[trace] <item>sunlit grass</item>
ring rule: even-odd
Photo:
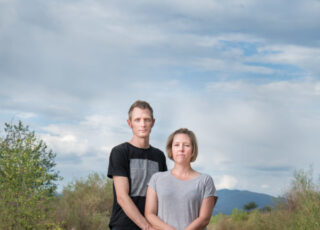
[[[208,227],[208,230],[288,230],[313,230],[320,229],[320,191],[318,186],[313,182],[312,169],[308,172],[301,170],[295,173],[293,182],[290,190],[284,195],[284,199],[276,205],[271,211],[263,212],[256,210],[249,213],[235,209],[230,216],[220,214],[213,217]]]

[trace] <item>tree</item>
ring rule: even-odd
[[[47,149],[47,145],[35,135],[34,131],[29,131],[29,126],[24,126],[20,120],[17,125],[14,125],[5,123],[5,136],[0,138],[0,229],[18,229],[44,229],[51,225],[49,202],[55,197],[56,185],[54,182],[60,179],[58,172],[54,170],[55,163],[54,159],[56,155],[52,151]]]
[[[247,211],[250,211],[258,207],[256,203],[254,202],[249,202],[248,204],[244,205],[244,209]]]

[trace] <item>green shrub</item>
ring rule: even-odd
[[[293,223],[293,229],[320,229],[320,194],[319,190],[313,181],[312,171],[306,172],[301,170],[295,173],[295,180],[293,183],[293,187],[291,191],[287,194],[288,203],[292,206],[287,206],[293,211],[292,215]]]
[[[223,213],[219,213],[216,215],[211,217],[210,222],[210,224],[215,224],[219,222],[223,219],[225,215],[221,214]]]
[[[314,182],[311,169],[307,172],[301,170],[295,172],[291,188],[285,195],[283,199],[270,210],[270,208],[263,210],[255,210],[250,213],[236,209],[232,213],[231,217],[225,216],[217,221],[211,221],[210,225],[208,229],[217,230],[320,230],[320,192],[319,187]]]
[[[113,202],[112,185],[112,181],[105,176],[94,173],[89,175],[86,180],[80,179],[71,183],[63,189],[63,193],[56,204],[57,222],[61,224],[65,229],[88,230],[99,230],[106,229],[109,222]]]
[[[46,144],[36,136],[34,132],[30,131],[28,127],[19,122],[17,125],[5,124],[5,137],[0,137],[0,229],[4,229],[8,230],[15,229],[50,229],[53,223],[53,217],[50,202],[55,196],[56,186],[54,182],[59,180],[58,172],[54,171],[55,161],[54,163],[55,154],[50,150],[48,150]]]
[[[243,221],[248,220],[248,213],[246,211],[240,210],[236,208],[236,209],[233,210],[231,215],[232,221],[236,221],[235,222],[239,221]]]

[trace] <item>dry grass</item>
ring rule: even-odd
[[[293,181],[291,189],[285,194],[283,202],[278,204],[269,212],[261,213],[257,210],[247,214],[249,215],[245,219],[243,214],[234,211],[231,216],[225,216],[218,218],[214,221],[212,221],[208,227],[209,230],[305,230],[316,230],[320,229],[320,192],[318,187],[313,183],[312,170],[305,172],[301,170],[295,173],[295,180]],[[243,218],[238,218],[240,214]]]

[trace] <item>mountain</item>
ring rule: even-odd
[[[247,191],[233,190],[223,189],[221,190],[217,190],[218,198],[218,200],[213,212],[213,215],[220,213],[227,214],[227,215],[231,214],[233,209],[237,208],[238,209],[244,209],[243,207],[250,202],[254,202],[258,205],[258,209],[268,206],[273,207],[274,203],[278,200],[278,198],[265,194]]]

